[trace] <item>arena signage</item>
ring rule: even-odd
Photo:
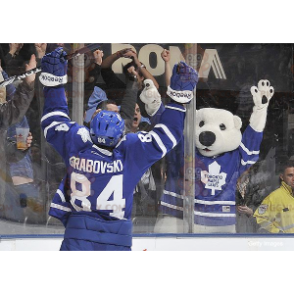
[[[220,79],[225,80],[227,79],[223,66],[216,49],[203,49],[199,46],[193,50],[193,48],[188,48],[183,51],[177,46],[168,46],[168,48],[164,48],[157,44],[147,44],[141,47],[138,52],[135,47],[130,44],[126,44],[112,43],[111,46],[111,54],[116,52],[125,48],[131,48],[137,52],[139,60],[144,63],[149,72],[154,76],[160,76],[164,74],[165,70],[165,66],[164,61],[161,57],[161,53],[164,49],[168,49],[170,52],[171,58],[170,62],[171,66],[176,63],[180,61],[186,61],[190,65],[197,69],[199,73],[199,78],[208,79],[209,74],[212,68],[212,70],[216,79]],[[121,58],[115,62],[112,67],[113,71],[118,74],[122,74],[122,67],[130,61],[126,58]],[[155,66],[151,66],[150,61],[150,54],[156,55],[156,61]],[[197,46],[196,44],[193,46]]]

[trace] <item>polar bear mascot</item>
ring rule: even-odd
[[[194,233],[235,233],[236,212],[235,193],[237,180],[243,172],[250,168],[259,159],[260,148],[267,117],[267,111],[269,103],[274,94],[274,89],[268,80],[260,80],[257,87],[251,86],[251,93],[253,97],[254,105],[249,124],[242,135],[241,131],[242,121],[239,117],[226,110],[213,108],[204,108],[196,111],[196,124],[195,128],[196,136],[195,170],[194,229]],[[183,233],[183,203],[184,199],[183,178],[184,170],[190,167],[184,162],[183,139],[177,148],[166,155],[167,169],[167,177],[163,194],[161,198],[160,212],[155,229],[155,233]],[[151,95],[144,96],[144,90],[140,99],[146,104],[145,108],[150,110],[150,115],[154,115],[159,107],[158,99],[151,99]],[[167,92],[169,96],[182,92],[172,80]]]

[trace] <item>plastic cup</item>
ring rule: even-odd
[[[29,130],[29,128],[16,128],[16,135],[17,149],[18,149],[22,150],[27,149],[27,143],[26,141],[28,136]]]

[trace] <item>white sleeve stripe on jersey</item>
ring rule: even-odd
[[[165,108],[167,108],[175,110],[182,112],[186,112],[186,109],[183,109],[175,107],[169,106],[165,106]]]
[[[58,188],[56,192],[60,197],[62,202],[66,202],[63,192],[59,189]]]
[[[177,144],[178,143],[173,135],[166,125],[162,124],[158,124],[153,127],[155,128],[162,128],[166,134],[173,143],[173,149]]]
[[[71,212],[72,210],[70,208],[62,206],[63,205],[59,205],[57,204],[51,203],[50,207],[53,208],[64,211]]]
[[[241,141],[240,147],[249,155],[254,155],[252,154],[256,155],[260,153],[259,149],[258,151],[249,151],[249,149],[245,146],[244,145]]]
[[[162,155],[163,158],[166,154],[167,152],[167,150],[158,134],[153,131],[150,131],[149,135],[150,134],[151,134],[155,140],[162,151],[163,154]]]
[[[48,126],[44,129],[44,137],[46,138],[47,137],[47,133],[50,128],[56,126],[56,125],[64,123],[65,122],[57,122],[55,121],[53,122]]]
[[[252,165],[256,164],[256,161],[249,161],[245,162],[242,158],[241,162],[243,166],[250,165]]]
[[[69,119],[70,119],[68,116],[68,115],[61,111],[56,111],[48,113],[41,118],[41,122],[42,122],[48,118],[54,116],[60,116],[65,117]]]

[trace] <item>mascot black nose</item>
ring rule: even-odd
[[[201,132],[199,136],[199,140],[202,145],[207,146],[207,147],[212,145],[215,142],[216,138],[215,134],[214,133],[209,131],[204,131],[206,132]]]

